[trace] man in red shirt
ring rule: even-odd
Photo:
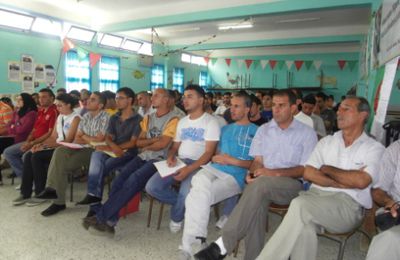
[[[36,144],[42,143],[45,140],[50,136],[55,124],[58,114],[54,101],[55,96],[52,90],[46,88],[39,91],[39,97],[40,107],[38,112],[38,116],[35,122],[34,127],[32,131],[29,135],[26,141],[21,143],[15,144],[5,149],[3,154],[5,158],[8,162],[13,170],[14,174],[19,177],[22,175],[23,161],[23,155],[28,151]]]

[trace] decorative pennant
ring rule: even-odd
[[[295,63],[295,66],[298,72],[300,70],[304,62],[303,60],[297,60],[293,63]]]
[[[218,59],[219,58],[211,58],[211,62],[213,66],[214,66]]]
[[[337,61],[340,69],[343,70],[344,66],[345,66],[347,61],[345,60],[339,60]]]
[[[293,61],[289,60],[287,61],[285,61],[285,63],[287,67],[288,70],[290,70],[293,64]]]
[[[355,67],[358,61],[356,60],[351,60],[353,61],[348,61],[348,65],[350,69],[350,71],[354,71],[353,70]]]
[[[277,62],[276,60],[269,60],[269,64],[271,69],[274,70],[275,66],[276,66]]]
[[[264,70],[269,61],[270,60],[262,60],[260,61],[262,69]]]
[[[253,62],[254,61],[250,59],[246,59],[245,61],[247,69],[249,69],[251,65]]]
[[[260,64],[260,60],[254,60],[253,63],[253,68],[256,69],[259,65]]]
[[[313,63],[313,61],[309,60],[305,61],[304,62],[307,70],[309,70],[310,69]]]
[[[285,61],[281,60],[279,61],[278,62],[278,66],[279,70],[283,70],[282,69],[285,64]]]
[[[83,49],[79,47],[75,48],[77,49],[77,54],[79,62],[80,61],[84,60],[87,56],[88,52],[87,52]]]
[[[226,58],[225,61],[228,67],[230,67],[231,61],[231,59],[230,58]]]
[[[74,48],[75,46],[68,38],[64,38],[63,41],[63,53],[65,53],[69,51],[69,50]]]
[[[242,68],[243,64],[244,64],[244,60],[242,59],[238,59],[237,61],[239,68]]]
[[[207,65],[209,62],[210,58],[208,57],[204,57],[204,59]]]
[[[317,71],[318,70],[319,70],[322,64],[322,61],[320,60],[316,60],[314,61],[314,65]]]
[[[101,58],[102,57],[101,54],[91,53],[89,53],[89,60],[90,68],[93,68],[98,62]]]

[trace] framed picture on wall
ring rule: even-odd
[[[21,80],[21,71],[20,62],[13,61],[9,61],[8,64],[8,81],[20,82]]]
[[[22,70],[21,70],[23,74],[33,74],[34,72],[34,61],[32,56],[28,55],[22,55],[21,58],[21,64]]]

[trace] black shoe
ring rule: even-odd
[[[45,216],[45,217],[53,215],[59,212],[60,211],[64,210],[66,209],[66,205],[64,203],[63,205],[51,204],[47,209],[41,212],[41,215]]]
[[[101,202],[101,198],[100,198],[87,194],[84,199],[76,203],[76,205],[84,205],[95,204]]]
[[[194,255],[194,258],[198,260],[217,260],[225,258],[226,255],[221,255],[221,252],[219,246],[214,242],[209,245],[209,246],[202,250],[198,252]]]
[[[41,193],[36,196],[35,197],[39,199],[57,199],[58,197],[56,192],[57,191],[51,188],[48,187],[46,188]]]
[[[87,217],[83,218],[82,224],[83,226],[86,230],[91,226],[95,225],[97,223],[97,219],[95,215],[94,215]]]
[[[86,218],[88,218],[96,215],[96,212],[92,210],[89,210],[86,216]]]
[[[104,223],[96,222],[95,224],[90,226],[89,231],[91,234],[99,236],[107,236],[111,238],[114,237],[115,233],[115,229],[114,227]]]

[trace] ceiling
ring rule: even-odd
[[[168,48],[173,50],[189,46],[186,51],[203,51],[214,57],[283,54],[341,52],[359,52],[361,39],[368,31],[371,6],[375,0],[309,0],[305,1],[293,0],[193,0],[149,0],[145,1],[125,0],[0,0],[0,7],[13,8],[60,19],[91,28],[103,32],[127,36],[138,39],[150,41],[152,37],[151,30],[153,26],[159,37],[152,36],[155,42],[163,42]],[[224,24],[241,24],[247,21],[253,23],[253,28],[221,31],[217,27]]]

